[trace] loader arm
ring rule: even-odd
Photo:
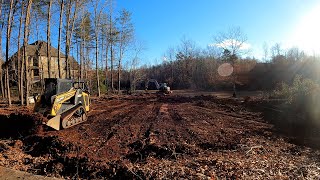
[[[72,89],[67,92],[57,95],[54,98],[54,102],[52,106],[51,115],[51,116],[55,116],[62,113],[64,111],[72,107],[72,106],[69,105],[72,104],[74,105],[74,102],[70,102],[68,101],[74,101],[74,100],[77,90],[73,89]],[[67,102],[69,102],[68,104],[68,105],[65,106],[62,104]]]

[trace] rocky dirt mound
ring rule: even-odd
[[[112,179],[139,179],[186,178],[190,179],[199,178],[203,179],[212,178],[244,179],[307,178],[315,178],[320,176],[319,151],[289,143],[286,137],[277,134],[272,125],[267,123],[260,112],[251,112],[244,106],[242,101],[235,101],[231,99],[218,99],[212,96],[203,96],[193,97],[140,95],[136,96],[108,97],[94,100],[90,112],[88,121],[80,125],[61,131],[46,131],[9,139],[3,136],[0,145],[0,165],[43,175],[66,178],[95,179],[107,178]]]
[[[42,121],[46,118],[44,118],[39,114],[35,114],[30,110],[28,109],[16,108],[14,109],[6,109],[8,110],[2,109],[0,111],[0,138],[11,138],[15,139],[27,136],[31,134],[40,133],[42,130]]]

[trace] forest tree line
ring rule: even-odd
[[[124,82],[131,82],[131,90],[142,82],[146,82],[149,79],[155,79],[160,82],[166,82],[173,89],[187,89],[210,90],[225,90],[232,91],[234,87],[239,90],[262,90],[271,91],[278,87],[281,83],[292,83],[297,75],[301,75],[301,77],[311,79],[316,83],[320,83],[320,73],[318,69],[320,68],[320,58],[315,55],[310,55],[297,47],[283,48],[280,43],[275,43],[269,47],[265,42],[262,47],[263,53],[261,59],[248,56],[250,54],[247,49],[242,48],[247,41],[246,36],[239,27],[231,27],[227,32],[218,33],[213,38],[214,44],[203,48],[199,47],[194,40],[183,37],[178,45],[169,47],[163,54],[162,62],[157,65],[147,66],[143,66],[133,71],[127,72],[123,79]],[[228,76],[219,75],[219,67],[225,63],[229,63],[233,68],[232,74]],[[230,45],[230,39],[233,40]]]
[[[70,59],[72,55],[79,62],[78,78],[83,79],[88,79],[91,72],[95,70],[96,85],[97,95],[100,96],[101,81],[110,86],[110,90],[120,92],[120,82],[123,63],[125,56],[127,56],[129,49],[138,49],[133,46],[136,44],[134,28],[131,18],[131,12],[124,9],[118,11],[115,7],[115,3],[111,0],[105,1],[75,0],[0,0],[0,16],[2,20],[0,23],[1,36],[0,37],[0,46],[1,52],[0,56],[1,90],[2,97],[6,99],[9,105],[11,105],[12,89],[17,88],[19,98],[21,105],[28,104],[27,97],[30,97],[31,87],[30,76],[33,64],[29,64],[28,55],[26,48],[31,41],[35,41],[42,40],[47,42],[48,72],[48,78],[60,78],[61,74],[60,57],[63,52],[66,57],[65,59],[66,69],[66,77],[71,79]],[[17,51],[18,65],[18,69],[17,73],[18,81],[14,88],[9,77],[10,69],[9,63],[11,55]],[[58,56],[58,71],[52,76],[51,53],[49,49],[53,42],[57,42]],[[98,73],[102,68],[106,72],[103,74]]]
[[[304,78],[312,79],[316,83],[320,83],[320,60],[319,56],[309,55],[295,46],[288,49],[282,48],[280,43],[277,43],[268,48],[264,44],[263,51],[264,49],[263,59],[258,59],[254,57],[243,57],[240,53],[236,54],[231,53],[231,49],[212,47],[209,46],[205,49],[198,47],[194,41],[188,39],[182,38],[181,43],[175,47],[170,47],[163,55],[163,62],[158,65],[140,67],[135,79],[139,80],[150,79],[155,79],[161,82],[166,82],[173,89],[187,89],[210,90],[225,90],[232,91],[234,78],[237,90],[263,90],[272,91],[280,84],[284,82],[289,84],[293,82],[294,78],[299,74]],[[219,67],[225,63],[230,63],[233,67],[233,73],[229,76],[224,76],[218,73]]]

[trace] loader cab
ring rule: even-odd
[[[51,101],[52,96],[56,95],[69,91],[73,86],[73,80],[69,79],[64,79],[50,78],[46,78],[45,81],[45,87],[43,95],[44,97],[44,103],[48,104],[48,105],[52,104],[52,99]]]
[[[73,86],[73,80],[67,79],[62,79],[50,78],[46,78],[45,81],[45,94],[54,94],[52,95],[58,94],[69,91]]]
[[[52,78],[48,78],[46,79],[45,80],[45,91],[44,93],[52,96],[53,95],[60,94],[69,91],[71,88],[80,89],[85,92],[89,93],[89,89],[87,85],[84,81],[76,81],[72,79],[62,79]]]
[[[88,88],[87,84],[83,81],[76,81],[73,83],[73,87],[76,89],[81,89],[82,91],[87,93],[90,94],[89,88]]]

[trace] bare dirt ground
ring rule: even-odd
[[[198,96],[190,97],[173,95],[167,96],[159,96],[142,94],[138,95],[115,97],[106,97],[98,99],[93,99],[88,121],[80,125],[61,131],[53,131],[38,125],[41,121],[40,115],[34,115],[30,109],[1,109],[0,116],[1,123],[0,130],[0,165],[35,174],[61,178],[78,179],[175,179],[185,178],[192,179],[316,179],[320,177],[320,150],[292,143],[289,136],[279,133],[273,125],[267,122],[263,113],[256,110],[251,112],[250,102],[226,98],[222,99],[211,96]]]

